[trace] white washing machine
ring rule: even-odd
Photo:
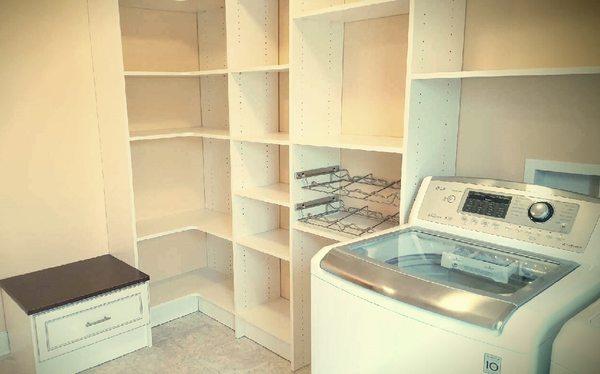
[[[312,373],[548,373],[553,340],[564,322],[600,296],[600,199],[539,186],[491,180],[428,177],[423,181],[413,206],[408,224],[369,237],[324,248],[313,257],[311,267]]]
[[[553,343],[550,374],[595,374],[600,373],[600,299],[599,299],[565,323]]]

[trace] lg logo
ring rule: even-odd
[[[484,362],[483,373],[486,374],[500,374],[501,372],[501,361],[502,361],[501,357],[496,356],[485,352],[484,357]]]

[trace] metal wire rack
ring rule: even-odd
[[[367,233],[372,233],[379,229],[389,228],[399,224],[399,213],[391,214],[387,215],[376,211],[370,210],[367,206],[359,207],[346,207],[343,201],[339,200],[339,196],[330,198],[319,199],[297,205],[295,209],[300,210],[301,214],[299,221],[309,224],[355,236],[360,236]],[[319,213],[305,213],[305,209],[318,205],[325,205],[325,210]]]
[[[329,194],[342,196],[389,205],[399,206],[400,194],[400,180],[390,181],[385,179],[377,178],[370,174],[358,176],[352,176],[347,169],[341,169],[338,165],[329,167],[309,170],[296,173],[296,178],[303,181],[303,189],[311,190]]]

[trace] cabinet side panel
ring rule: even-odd
[[[228,88],[228,78],[226,74],[222,76],[208,76],[200,78],[200,90],[202,126],[208,128],[212,128],[229,129],[229,123]]]
[[[411,86],[409,122],[405,137],[405,152],[402,164],[401,202],[400,213],[401,222],[405,222],[407,218],[415,196],[423,178],[430,175],[443,176],[455,174],[456,153],[460,106],[461,80],[441,79],[440,80],[418,81],[413,81]]]
[[[292,281],[291,292],[292,344],[292,365],[293,369],[298,369],[310,363],[310,343],[311,339],[310,314],[311,291],[310,286],[310,263],[311,259],[319,250],[328,245],[334,244],[334,241],[298,231],[294,231],[292,247],[291,270]]]
[[[278,0],[249,1],[227,0],[226,4],[227,20],[228,64],[230,68],[237,68],[268,65],[274,65],[278,63],[278,29],[279,25],[278,8]]]
[[[198,12],[197,20],[198,38],[198,48],[199,70],[223,69],[227,67],[226,32],[225,7]]]
[[[229,142],[225,140],[208,139],[204,139],[203,144],[204,168],[204,188],[205,206],[207,209],[225,213],[231,213],[231,172],[230,151]]]
[[[412,2],[411,15],[413,31],[412,40],[412,73],[419,73],[445,71],[458,71],[462,69],[462,61],[465,21],[465,10],[466,0],[419,0]]]
[[[110,253],[133,266],[137,264],[135,241],[135,225],[130,150],[129,146],[125,91],[119,21],[118,1],[88,0],[88,8],[91,46],[95,80],[96,98],[104,184],[108,239],[108,246]]]

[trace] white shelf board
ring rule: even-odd
[[[227,69],[215,69],[213,70],[185,71],[178,72],[172,71],[125,71],[124,73],[125,77],[197,77],[219,75],[224,75],[228,74],[229,70]]]
[[[209,268],[203,268],[158,281],[150,283],[150,301],[152,306],[158,305],[183,297],[191,295],[198,295],[208,301],[229,312],[234,313],[233,278],[231,275],[224,274]]]
[[[245,321],[285,342],[290,343],[291,341],[290,302],[284,298],[280,298],[249,308],[241,310],[237,315]]]
[[[326,238],[340,242],[343,242],[351,239],[355,239],[358,237],[351,235],[342,233],[337,231],[331,230],[302,222],[294,222],[293,229],[318,236]]]
[[[289,231],[284,229],[275,229],[273,230],[256,234],[244,236],[236,240],[237,243],[244,246],[255,250],[281,259],[286,261],[290,261],[289,236]]]
[[[270,184],[272,185],[256,187],[249,187],[245,189],[240,189],[234,192],[236,195],[261,201],[288,207],[290,206],[290,189],[289,184],[283,183]]]
[[[556,68],[522,69],[488,70],[463,71],[451,72],[419,73],[413,73],[410,77],[414,80],[445,79],[480,78],[499,77],[514,77],[537,76],[581,75],[590,74],[600,74],[600,67],[596,66],[590,67]]]
[[[231,215],[219,212],[208,210],[195,210],[193,211],[188,211],[151,219],[141,220],[137,222],[137,229],[138,241],[142,241],[189,230],[198,230],[228,240],[232,240]]]
[[[231,73],[240,73],[273,72],[284,72],[289,70],[289,64],[283,64],[281,65],[268,65],[251,67],[237,68],[233,68],[228,71]]]
[[[130,141],[154,140],[159,139],[166,139],[184,137],[197,137],[229,140],[229,129],[198,127],[196,128],[163,129],[157,130],[148,130],[130,131]]]
[[[320,146],[325,147],[351,149],[382,152],[395,153],[401,154],[403,151],[403,138],[395,137],[366,136],[360,135],[339,135],[335,136],[329,135],[325,135],[321,136],[303,136],[296,139],[292,139],[292,143],[302,145]]]
[[[251,135],[237,136],[233,136],[232,139],[236,141],[241,141],[259,143],[267,144],[288,145],[290,144],[289,133],[277,132],[279,133],[270,133],[259,135]]]
[[[385,17],[409,13],[409,0],[364,0],[347,4],[343,4],[313,11],[305,12],[294,19],[304,19],[339,22],[351,22],[369,19]]]
[[[220,8],[224,6],[224,0],[190,0],[184,1],[162,0],[120,0],[118,5],[126,7],[133,7],[147,9],[196,13]]]

